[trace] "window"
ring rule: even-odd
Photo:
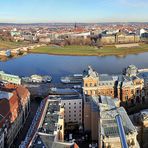
[[[71,113],[71,111],[68,112]]]
[[[76,109],[76,106],[74,106],[74,109]]]
[[[78,103],[81,104],[81,102]]]
[[[71,103],[68,104],[71,105]]]
[[[76,101],[74,104],[76,105]]]
[[[92,94],[92,90],[90,90],[90,94]]]
[[[68,108],[71,109],[71,107]]]
[[[90,83],[90,87],[92,87],[92,83]]]
[[[86,82],[85,86],[88,87],[87,83]]]
[[[76,114],[74,114],[74,117],[76,117]]]

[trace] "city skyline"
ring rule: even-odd
[[[64,0],[44,0],[44,3],[40,0],[30,0],[32,1],[27,0],[25,1],[13,0],[13,3],[11,0],[7,0],[5,1],[1,1],[0,3],[1,7],[0,16],[0,23],[59,23],[57,22],[66,23],[81,22],[86,23],[90,23],[113,22],[148,22],[148,16],[145,15],[148,13],[147,6],[148,8],[148,1],[146,0],[140,0],[142,1],[134,0],[100,0],[102,1],[94,0],[70,0],[72,1]]]

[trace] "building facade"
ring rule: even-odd
[[[65,123],[74,122],[80,124],[82,124],[82,97],[79,95],[69,95],[65,96],[61,96],[61,104],[64,108],[65,110],[64,115]]]
[[[0,114],[2,117],[0,121],[0,128],[2,128],[3,126],[5,133],[4,131],[5,147],[9,147],[12,145],[15,138],[19,132],[25,122],[26,119],[30,110],[30,94],[28,90],[24,87],[20,85],[6,84],[3,86],[1,86],[0,97]]]
[[[33,120],[33,122],[28,132],[24,142],[20,145],[20,148],[29,147],[47,147],[56,148],[60,147],[71,148],[78,148],[77,144],[73,142],[66,142],[64,139],[64,108],[61,104],[61,99],[57,96],[50,96],[48,97],[42,101],[39,109],[37,112],[36,116],[40,116],[39,117],[39,120]],[[34,118],[37,119],[36,117]],[[31,132],[31,136],[30,134]]]
[[[147,96],[145,84],[143,77],[140,77],[138,73],[138,69],[133,65],[129,65],[123,73],[124,74],[119,75],[115,75],[99,74],[89,66],[88,69],[89,70],[85,72],[83,80],[83,88],[84,94],[92,96],[97,95],[111,96],[113,98],[117,97],[118,98],[122,101],[121,102],[129,104],[141,103],[145,103],[147,100]]]
[[[121,116],[123,126],[127,141],[128,146],[131,147],[135,148],[139,148],[139,145],[137,141],[137,133],[136,129],[133,125],[128,116],[124,108],[122,107],[120,107],[120,100],[116,98],[113,99],[113,98],[106,96],[85,96],[84,103],[84,130],[91,133],[91,139],[94,141],[98,141],[98,148],[113,148],[117,147],[118,148],[122,148],[121,143],[121,138],[119,135],[117,122],[115,118],[117,114]]]

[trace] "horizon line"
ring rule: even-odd
[[[80,24],[94,24],[109,23],[148,23],[148,21],[111,21],[97,22],[62,22],[58,21],[60,22],[25,22],[27,23],[23,22],[0,22],[0,24],[71,24],[75,23]]]

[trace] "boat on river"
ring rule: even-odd
[[[52,79],[52,77],[48,75],[43,76],[39,75],[34,74],[36,75],[32,75],[29,77],[22,77],[22,81],[26,83],[50,83]]]
[[[61,82],[67,84],[81,84],[83,79],[83,75],[81,74],[76,74],[72,75],[63,77],[61,77]]]

